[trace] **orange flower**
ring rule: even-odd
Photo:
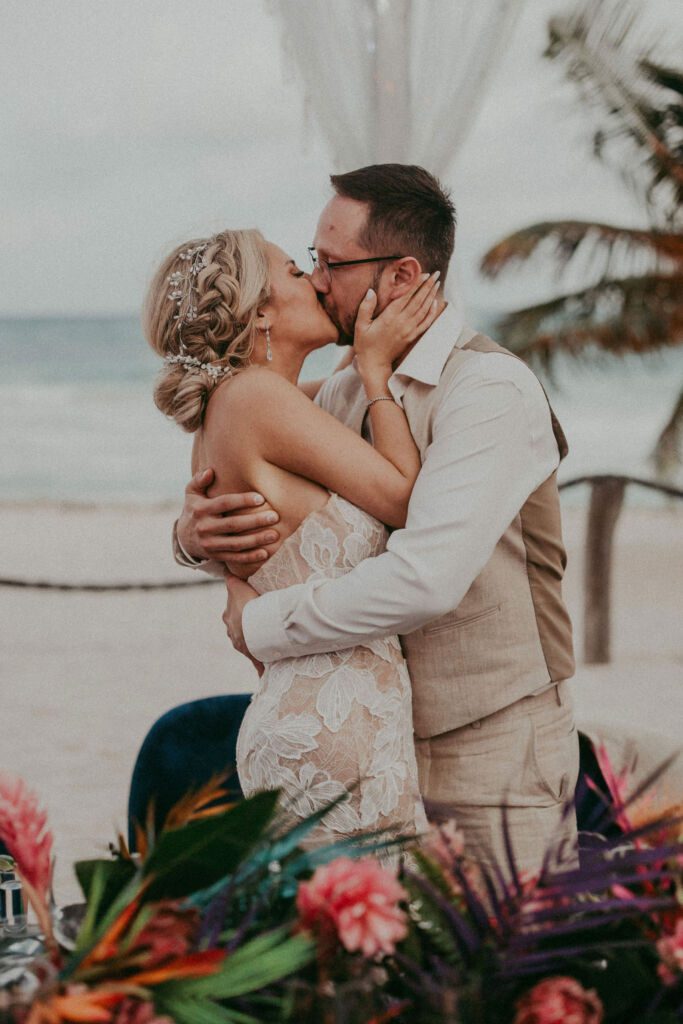
[[[173,960],[162,966],[154,967],[137,973],[126,979],[126,984],[142,987],[146,987],[181,978],[192,977],[201,977],[215,973],[225,957],[224,950],[214,949],[203,952],[192,953],[180,958]]]

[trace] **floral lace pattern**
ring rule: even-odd
[[[281,788],[286,810],[297,817],[306,817],[341,795],[351,794],[328,814],[312,834],[312,844],[325,843],[360,832],[386,829],[395,835],[425,832],[427,824],[419,793],[413,739],[410,680],[397,637],[387,637],[344,651],[284,659],[267,665],[244,718],[237,742],[237,765],[241,786],[247,796],[264,789]],[[380,522],[335,494],[324,507],[310,514],[264,566],[248,579],[260,594],[315,578],[333,578],[345,574],[363,559],[382,553],[388,534]]]

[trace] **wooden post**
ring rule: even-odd
[[[585,550],[584,583],[584,659],[587,664],[604,664],[610,662],[610,610],[612,555],[612,544],[615,527],[623,504],[626,481],[618,477],[596,477],[592,483]]]

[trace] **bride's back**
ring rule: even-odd
[[[270,406],[267,400],[259,400],[259,377],[272,371],[252,366],[216,387],[209,401],[202,425],[195,435],[192,457],[192,473],[209,466],[215,470],[215,478],[208,496],[255,491],[267,500],[258,510],[277,510],[279,520],[275,528],[279,536],[277,542],[263,546],[271,557],[311,512],[321,509],[329,498],[329,491],[320,485],[279,466],[265,458],[260,441],[263,433],[259,428],[262,417],[277,417],[277,409]],[[230,571],[246,580],[261,563],[253,563],[235,567]],[[295,387],[284,380],[286,386]]]

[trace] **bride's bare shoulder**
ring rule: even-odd
[[[216,389],[215,398],[220,398],[221,404],[248,401],[252,399],[277,394],[298,393],[298,388],[280,375],[263,366],[249,366],[235,374],[220,387]]]
[[[274,403],[280,405],[284,402],[302,400],[308,402],[296,386],[278,374],[262,366],[251,366],[236,373],[217,387],[211,396],[205,418],[205,426],[225,424],[228,419],[234,426],[236,419],[248,419],[252,425],[261,418],[272,418]]]

